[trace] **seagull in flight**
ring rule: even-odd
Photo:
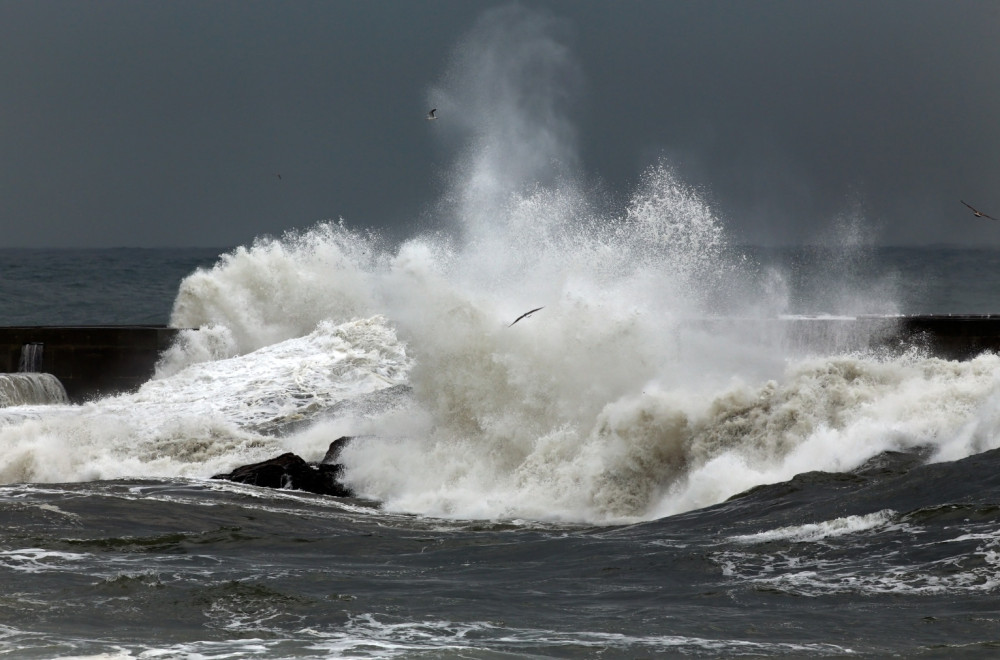
[[[506,327],[511,327],[519,321],[532,315],[534,313],[544,308],[542,307],[538,307],[527,312],[523,314],[516,319],[510,324]]]
[[[434,108],[429,111],[426,117],[427,120],[434,120],[438,118],[436,115],[436,108]]]
[[[961,200],[960,200],[962,204],[969,208],[977,218],[985,218],[996,221],[998,219],[988,215],[981,212],[975,208]]]

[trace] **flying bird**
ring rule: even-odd
[[[993,220],[998,222],[998,219],[981,212],[975,208],[961,200],[960,200],[962,204],[969,208],[977,218],[985,218]]]
[[[427,120],[433,120],[437,119],[436,112],[436,108],[434,108],[429,111],[426,117]]]
[[[513,321],[508,327],[511,327],[519,321],[544,308],[542,307],[538,307],[527,312],[523,314]]]

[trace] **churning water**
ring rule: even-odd
[[[988,649],[997,642],[1000,403],[1000,358],[989,353],[965,362],[940,360],[913,348],[878,352],[787,342],[705,319],[770,319],[786,316],[995,311],[990,287],[958,290],[961,272],[998,259],[989,251],[873,249],[854,239],[861,218],[846,218],[823,250],[764,250],[738,246],[706,200],[667,161],[651,165],[621,204],[595,194],[578,171],[563,82],[579,75],[547,20],[520,8],[488,13],[456,53],[453,68],[430,96],[458,120],[451,130],[465,145],[437,213],[451,222],[451,231],[411,237],[397,245],[333,221],[236,248],[185,275],[172,297],[171,325],[185,329],[140,390],[80,405],[15,405],[0,409],[0,569],[7,587],[0,599],[0,650],[22,657],[85,655],[104,657],[632,657],[651,654],[746,655],[934,654],[943,649]],[[345,480],[359,497],[344,500],[210,481],[209,476],[290,450],[314,461],[342,434],[358,437],[342,453]],[[37,263],[21,276],[51,282],[51,273]]]

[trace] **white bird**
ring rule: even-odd
[[[427,120],[433,120],[437,119],[436,112],[436,107],[435,109],[431,109],[428,113],[426,117]]]

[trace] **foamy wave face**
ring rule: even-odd
[[[376,259],[383,254],[378,237],[350,231],[341,224],[323,223],[305,232],[290,232],[280,239],[258,239],[251,248],[241,247],[221,257],[220,262],[210,270],[200,269],[182,281],[171,317],[171,326],[181,328],[224,327],[228,338],[206,342],[212,345],[203,356],[210,358],[229,357],[310,333],[323,320],[341,322],[357,317],[371,315],[373,307],[366,277]],[[194,351],[206,351],[204,342]]]
[[[0,421],[0,483],[81,481],[130,477],[206,477],[292,449],[314,461],[322,457],[331,439],[322,437],[278,438],[274,431],[320,418],[336,406],[404,383],[411,362],[392,331],[380,317],[340,324],[323,322],[307,336],[277,343],[244,356],[194,365],[171,376],[151,381],[134,393],[38,414],[38,408],[28,408],[19,420],[12,408]]]
[[[570,401],[583,405],[586,395],[556,403],[560,387],[549,380],[521,390],[512,379],[495,376],[498,385],[437,401],[455,418],[449,427],[442,424],[443,415],[432,417],[424,438],[363,443],[350,447],[345,456],[357,488],[387,501],[387,507],[460,517],[515,517],[616,522],[655,518],[715,503],[756,485],[786,480],[802,472],[852,470],[883,451],[936,447],[935,460],[958,458],[997,447],[995,403],[1000,395],[1000,357],[985,355],[965,364],[915,357],[893,360],[860,357],[816,358],[793,364],[780,378],[755,385],[736,383],[724,389],[655,389],[614,399],[587,415],[583,408],[571,409]],[[498,405],[496,395],[503,391],[507,405]],[[578,383],[583,390],[591,380]]]
[[[743,535],[732,537],[734,541],[749,544],[761,544],[775,541],[810,542],[820,542],[827,539],[863,532],[888,525],[897,514],[891,510],[884,510],[872,514],[849,516],[828,521],[781,528],[748,535]]]
[[[709,415],[689,441],[691,459],[683,478],[671,486],[655,509],[660,516],[716,502],[756,485],[786,480],[799,473],[815,470],[835,472],[853,469],[880,452],[934,448],[933,460],[953,460],[998,447],[995,403],[1000,395],[1000,382],[996,375],[1000,360],[996,355],[984,355],[972,361],[963,363],[909,356],[890,360],[855,356],[810,359],[793,364],[782,379],[753,387],[739,386],[714,401]]]

